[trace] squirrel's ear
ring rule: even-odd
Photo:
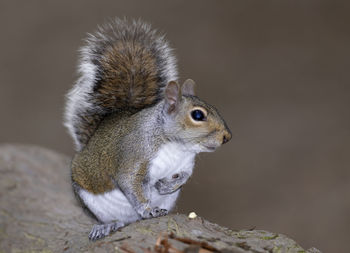
[[[191,96],[195,95],[195,83],[192,79],[188,79],[183,83],[182,88],[182,94],[185,95],[193,95]]]
[[[177,107],[178,104],[181,97],[181,93],[180,88],[178,83],[174,81],[170,81],[167,85],[165,91],[165,100],[167,108],[168,113],[170,113],[174,111]]]

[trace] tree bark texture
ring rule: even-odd
[[[237,253],[254,252],[321,252],[314,248],[305,251],[294,241],[280,234],[259,230],[244,230],[238,231],[219,226],[199,217],[191,219],[187,216],[182,214],[173,214],[158,218],[145,220],[134,223],[122,229],[103,239],[94,242],[88,241],[88,235],[95,221],[86,215],[75,199],[71,189],[69,167],[70,159],[65,156],[43,148],[33,146],[2,144],[0,148],[0,252],[125,252],[129,253],[136,252],[233,252]]]

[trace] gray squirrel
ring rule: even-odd
[[[77,152],[71,163],[71,175],[74,192],[83,205],[97,220],[99,224],[94,225],[89,235],[90,240],[99,239],[124,226],[138,220],[166,215],[174,206],[181,187],[192,174],[196,154],[203,152],[211,152],[231,139],[231,133],[225,122],[214,107],[195,96],[194,91],[195,82],[189,79],[180,86],[177,81],[176,61],[171,49],[165,39],[147,24],[140,21],[129,21],[125,19],[116,19],[111,22],[98,28],[97,32],[90,34],[82,48],[79,69],[80,77],[67,95],[67,101],[65,113],[65,125],[74,140]]]

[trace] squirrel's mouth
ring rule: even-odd
[[[212,152],[216,150],[217,146],[211,145],[202,145],[210,152]]]

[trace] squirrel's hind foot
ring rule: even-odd
[[[124,227],[124,225],[123,223],[118,221],[119,222],[115,222],[106,224],[95,224],[92,229],[89,235],[89,239],[93,241],[97,240],[109,235],[110,233],[114,232],[118,229],[122,227]]]

